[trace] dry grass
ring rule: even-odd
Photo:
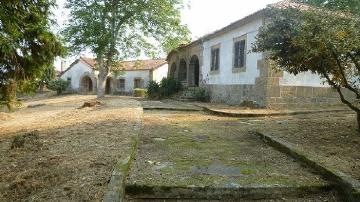
[[[118,159],[126,155],[130,150],[130,135],[136,132],[133,126],[140,123],[141,109],[137,101],[118,97],[109,97],[100,100],[104,105],[77,110],[86,101],[93,100],[95,96],[65,96],[26,102],[24,108],[11,114],[4,119],[0,119],[0,148],[1,152],[0,179],[0,201],[101,201],[114,165]],[[10,149],[15,137],[37,130],[38,138],[34,141],[24,140],[24,147]],[[47,105],[36,108],[25,108],[32,104],[43,103]]]
[[[262,131],[281,138],[292,144],[298,149],[318,160],[321,163],[334,170],[337,170],[347,174],[360,181],[360,136],[357,131],[357,127],[355,113],[351,112],[338,112],[336,113],[325,113],[302,115],[283,117],[279,117],[267,118],[266,121],[265,127]]]

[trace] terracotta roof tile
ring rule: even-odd
[[[126,61],[120,62],[118,68],[124,70],[128,71],[141,70],[151,70],[159,67],[167,63],[167,61],[163,59],[149,59],[147,60],[140,60]],[[81,57],[80,60],[86,63],[93,68],[94,68],[97,62],[93,59],[91,58]]]

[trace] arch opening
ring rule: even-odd
[[[190,81],[190,85],[197,86],[195,87],[199,86],[200,72],[199,60],[197,56],[195,55],[193,55],[190,61],[189,70],[190,75],[191,73]]]
[[[187,79],[187,65],[185,60],[183,59],[180,60],[179,68],[178,79],[181,81],[186,81]]]
[[[172,63],[170,70],[170,76],[171,78],[175,78],[175,74],[177,67],[175,63]]]
[[[93,85],[94,87],[92,79],[88,76],[83,76],[83,78],[81,80],[81,85],[80,83],[81,91],[81,92],[86,93],[92,93],[93,91]]]

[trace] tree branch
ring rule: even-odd
[[[333,56],[336,61],[339,71],[343,79],[344,83],[344,87],[348,89],[356,94],[356,98],[358,99],[360,98],[360,94],[358,90],[349,85],[348,81],[346,77],[346,75],[344,71],[344,67],[342,66],[341,62],[338,57],[338,55],[334,49],[332,47],[331,51]]]
[[[348,55],[352,61],[355,65],[355,66],[357,69],[360,75],[360,64],[351,53],[348,53]]]
[[[323,72],[324,77],[325,77],[330,85],[334,87],[340,96],[341,101],[345,104],[350,108],[355,111],[355,112],[360,113],[360,109],[358,108],[350,102],[347,100],[345,98],[341,90],[341,87],[332,81],[329,76],[326,72]]]

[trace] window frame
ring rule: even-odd
[[[142,88],[142,78],[134,78],[134,87],[133,85],[134,89],[141,88]],[[136,81],[139,81],[139,85],[137,88],[136,84]]]
[[[117,88],[117,89],[121,91],[125,91],[126,85],[126,79],[124,78],[119,78],[117,82],[118,82],[117,85],[118,83]],[[121,81],[123,81],[123,87],[121,87]]]
[[[221,48],[220,44],[218,44],[211,47],[210,56],[210,72],[215,73],[221,72],[220,71],[220,65],[221,57],[220,59],[221,52]],[[214,55],[215,52],[217,55],[218,56]],[[215,56],[215,58],[213,57]]]
[[[233,41],[233,49],[232,68],[234,73],[239,72],[244,72],[246,71],[247,63],[247,34],[246,34],[239,37],[234,38]],[[239,55],[236,55],[236,48],[240,46],[236,46],[237,44],[242,42],[243,40],[244,42],[244,50],[243,61],[243,65],[241,66],[237,66],[236,61],[241,59],[237,57],[239,56],[240,58],[240,54],[241,50],[239,50]]]

